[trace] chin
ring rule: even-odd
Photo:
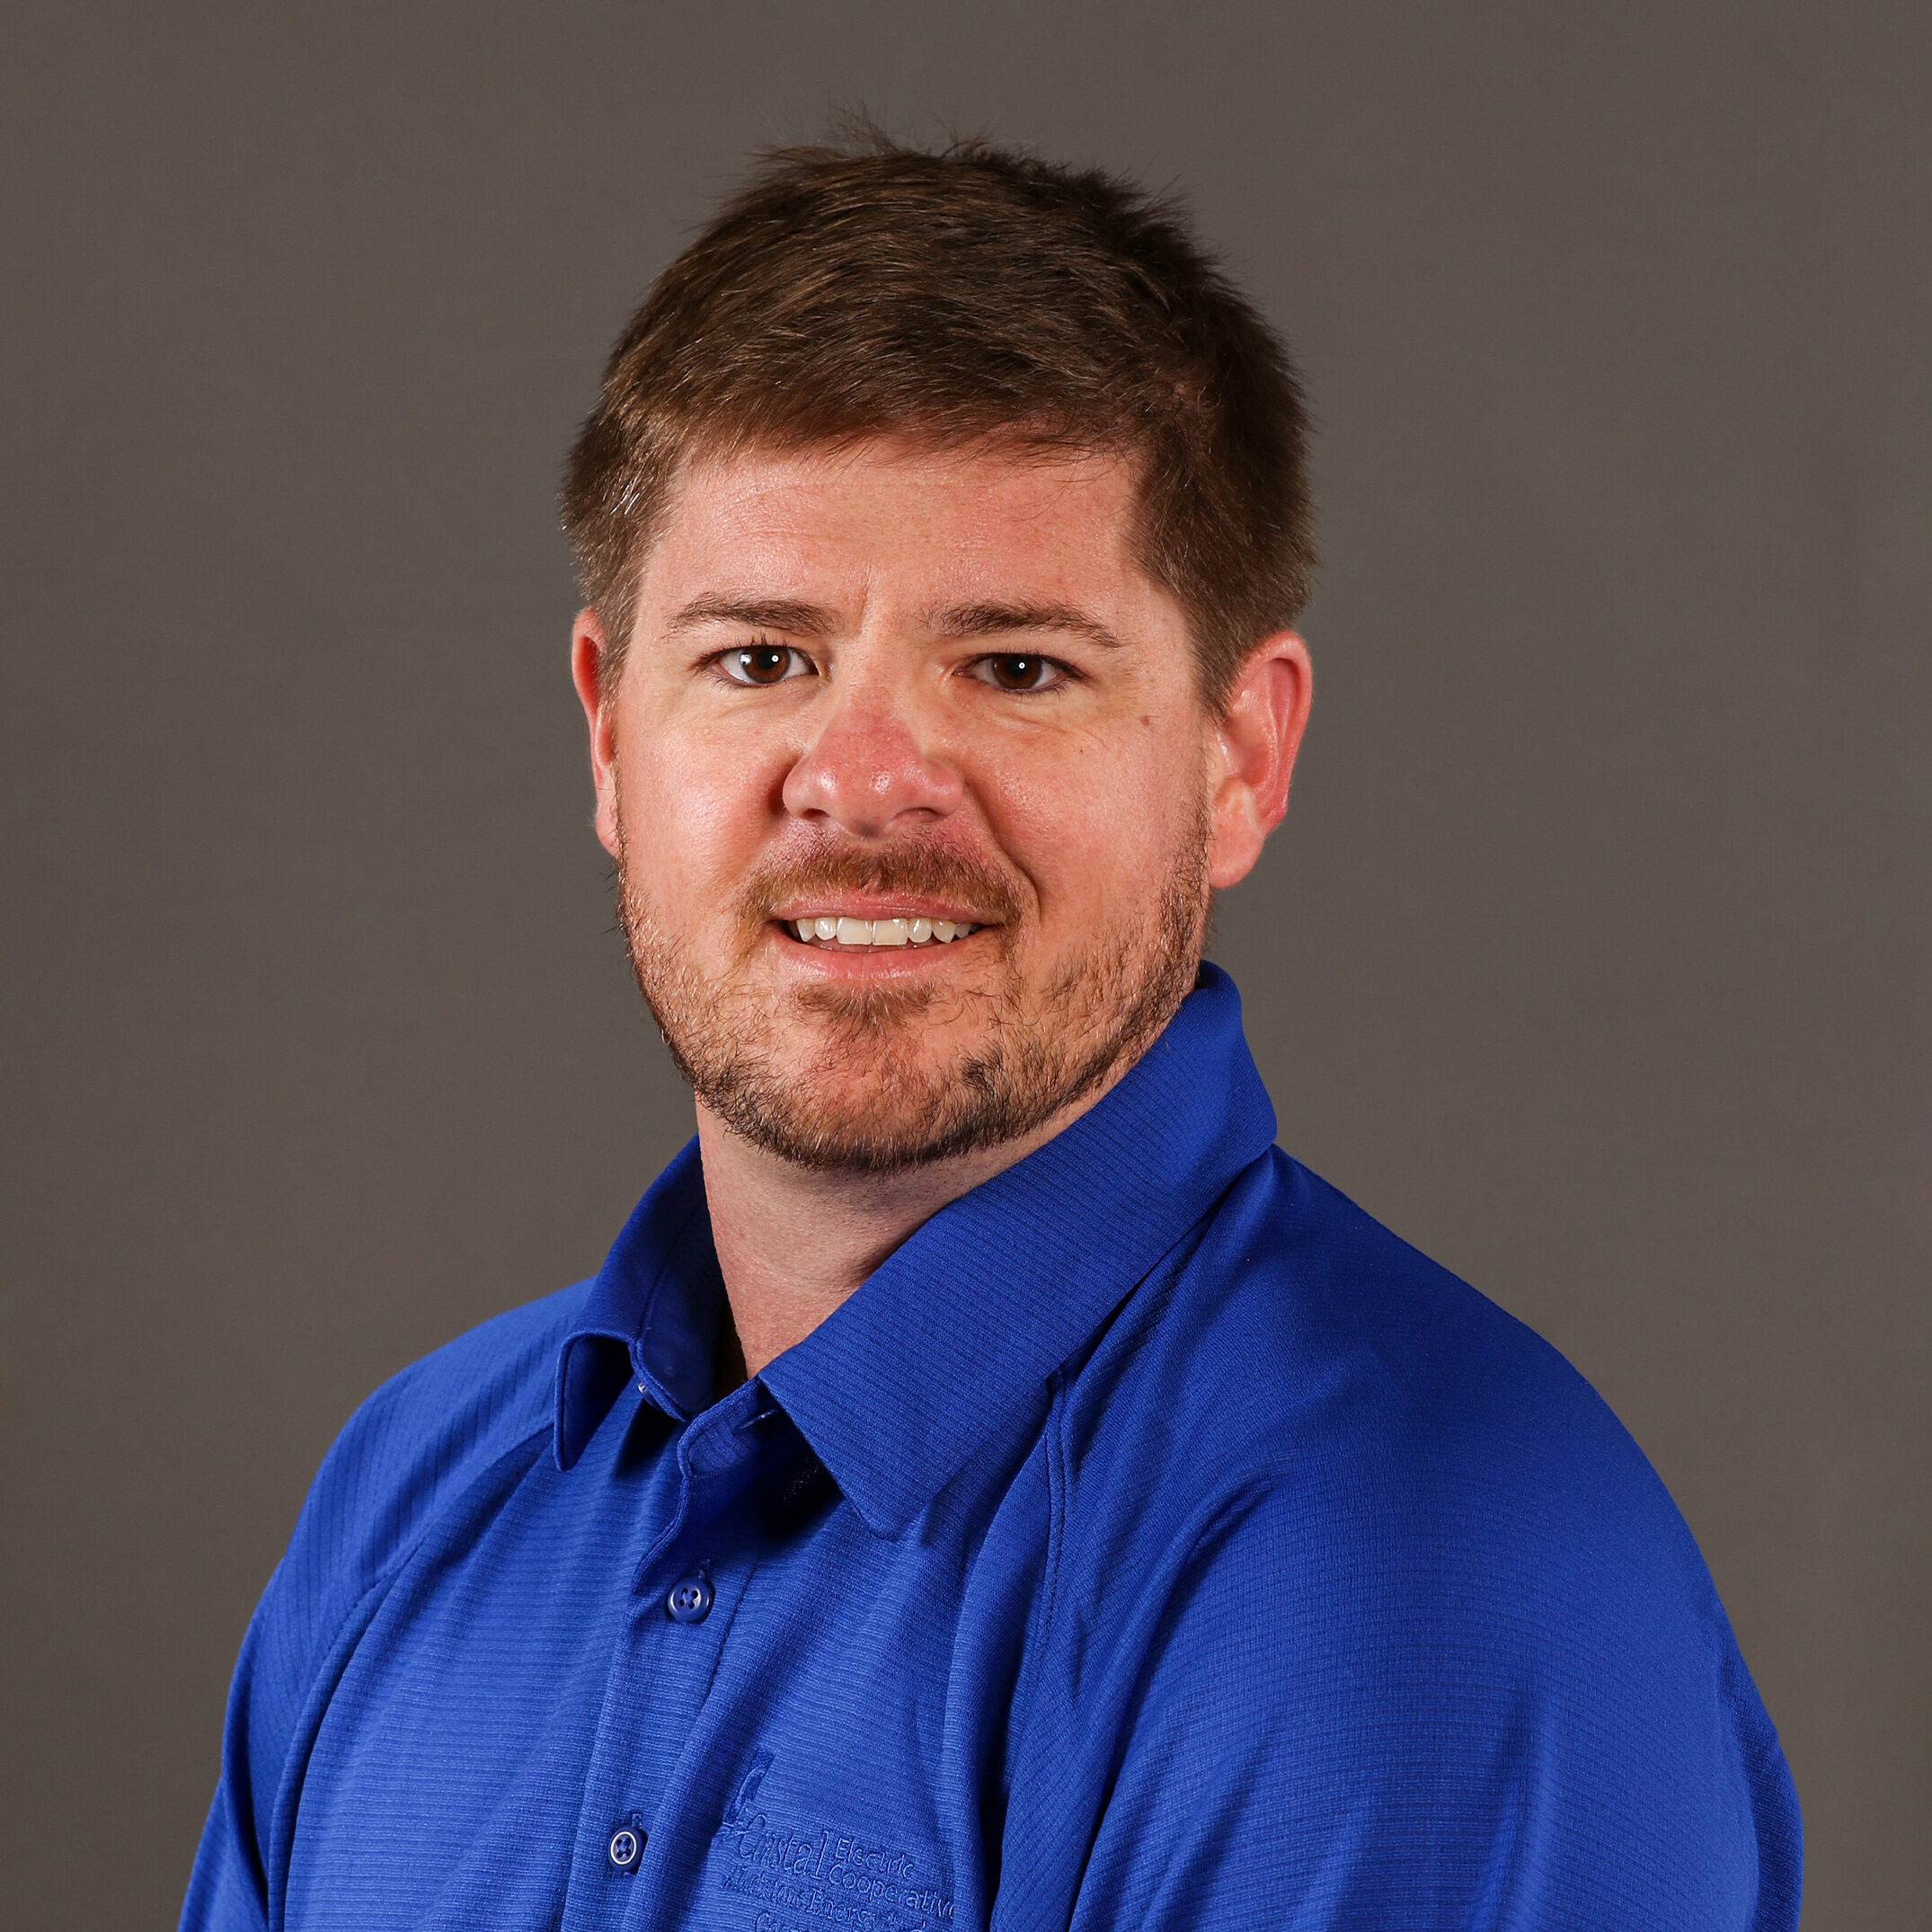
[[[822,1058],[791,1081],[731,1076],[706,1080],[697,1089],[707,1108],[740,1136],[795,1165],[823,1171],[887,1173],[917,1166],[1012,1137],[1007,1109],[967,1074],[897,1064],[828,1078]]]
[[[743,1104],[741,1096],[730,1096],[723,1106],[712,1106],[728,1128],[762,1149],[796,1165],[816,1171],[880,1174],[906,1171],[989,1143],[994,1138],[930,1113],[855,1112],[829,1109],[783,1109]]]

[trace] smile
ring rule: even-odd
[[[926,917],[891,917],[868,920],[846,916],[823,915],[789,918],[781,923],[803,944],[863,949],[894,948],[949,944],[980,928],[973,924]]]

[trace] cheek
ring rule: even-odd
[[[1004,771],[989,775],[982,791],[996,838],[1032,882],[1040,897],[1041,919],[1049,924],[1117,921],[1124,905],[1144,900],[1151,906],[1170,877],[1183,842],[1194,837],[1202,787],[1198,746],[1140,724],[1138,714],[1130,729],[1065,740],[1042,756],[1008,761]]]
[[[753,747],[718,731],[683,732],[660,728],[634,732],[620,750],[619,811],[632,864],[651,885],[660,902],[715,900],[719,886],[740,877],[766,838],[789,765],[782,749]]]

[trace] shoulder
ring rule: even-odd
[[[1733,1637],[1694,1540],[1643,1453],[1587,1382],[1549,1344],[1284,1156],[1272,1151],[1248,1168],[1188,1244],[1136,1292],[1068,1388],[1061,1421],[1070,1565],[1088,1557],[1095,1604],[1136,1577],[1146,1615],[1207,1590],[1241,1619],[1261,1671],[1290,1684],[1307,1670],[1371,1701],[1437,1672],[1503,1707],[1531,1695],[1590,1709],[1603,1681],[1641,1682],[1660,1724],[1673,1696],[1707,1704],[1736,1671]]]
[[[587,1281],[506,1312],[454,1339],[390,1378],[359,1406],[331,1446],[314,1480],[263,1610],[279,1602],[286,1617],[312,1628],[284,1633],[301,1650],[327,1638],[329,1630],[377,1581],[403,1557],[452,1504],[507,1460],[521,1469],[549,1439],[558,1352],[589,1293]]]
[[[1382,1557],[1502,1551],[1513,1540],[1574,1551],[1581,1530],[1599,1558],[1613,1550],[1671,1567],[1688,1586],[1703,1578],[1694,1545],[1642,1452],[1589,1384],[1555,1350],[1474,1289],[1422,1254],[1278,1149],[1252,1164],[1192,1237],[1132,1298],[1070,1390],[1068,1427],[1082,1449],[1105,1461],[1114,1442],[1149,1467],[1148,1433],[1157,1437],[1168,1513],[1208,1513],[1236,1499],[1306,1497],[1331,1526],[1356,1519]]]
[[[1642,1452],[1582,1377],[1541,1339],[1283,1156],[1271,1152],[1247,1170],[1183,1251],[1139,1289],[1068,1387],[1062,1408],[1068,1522],[1059,1600],[1085,1649],[1080,1669],[1134,1688],[1122,1715],[1148,1765],[1188,1760],[1236,1790],[1267,1765],[1265,1814],[1307,1837],[1342,1803],[1364,1841],[1477,1874],[1476,1846],[1520,1828],[1545,1834],[1553,1886],[1599,1886],[1598,1834],[1613,1830],[1636,1890],[1663,1900],[1795,1885],[1795,1816],[1783,1761],[1694,1541]],[[1626,1924],[1669,1923],[1662,1910],[1632,1911]]]
[[[255,1917],[266,1916],[265,1848],[276,1830],[289,1753],[317,1716],[330,1679],[330,1660],[379,1597],[378,1587],[439,1523],[460,1517],[462,1500],[526,1471],[546,1440],[557,1354],[589,1290],[588,1281],[489,1320],[391,1378],[358,1408],[330,1449],[308,1492],[289,1544],[252,1618],[231,1687],[224,1742],[222,1783],[195,1882],[198,1892],[229,1884],[253,1897]]]

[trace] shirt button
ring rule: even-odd
[[[611,1836],[607,1848],[609,1860],[617,1869],[628,1874],[635,1871],[647,1837],[634,1819],[620,1824]]]
[[[666,1600],[667,1611],[673,1620],[688,1624],[701,1622],[708,1614],[713,1601],[713,1590],[708,1579],[701,1573],[683,1578],[672,1587]]]

